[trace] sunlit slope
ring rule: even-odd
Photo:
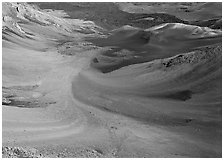
[[[2,111],[3,141],[3,146],[34,146],[34,144],[45,145],[50,145],[49,140],[66,137],[81,132],[86,122],[83,114],[74,103],[70,91],[71,79],[89,62],[88,51],[86,57],[66,56],[62,56],[68,47],[74,50],[71,51],[73,55],[81,53],[89,49],[87,45],[84,47],[82,39],[86,36],[85,32],[91,35],[98,34],[98,28],[93,22],[76,19],[77,20],[66,19],[55,14],[50,11],[44,11],[26,3],[3,3],[3,7],[2,50],[2,59],[3,63],[2,72],[2,92],[4,101]]]
[[[50,48],[54,47],[61,42],[67,41],[76,34],[76,37],[79,41],[84,34],[79,34],[82,32],[86,32],[90,34],[98,33],[99,28],[93,22],[89,21],[85,21],[77,19],[72,20],[72,19],[63,18],[65,13],[59,13],[52,11],[46,11],[38,9],[36,6],[30,5],[26,3],[9,3],[5,2],[3,5],[3,13],[2,11],[3,25],[2,31],[3,37],[3,41],[6,41],[18,44],[22,47],[29,48],[33,47],[35,49],[46,48]],[[32,45],[35,41],[36,45]],[[46,43],[40,44],[44,41]]]
[[[53,53],[59,57],[61,53],[65,51],[65,47],[62,46],[68,42],[75,44],[81,48],[83,47],[82,44],[78,44],[86,35],[81,32],[86,32],[90,34],[97,34],[100,28],[96,26],[93,22],[76,19],[73,20],[64,18],[59,16],[61,13],[56,14],[52,11],[45,11],[41,10],[34,6],[30,5],[26,3],[8,3],[3,3],[2,22],[3,28],[2,26],[3,63],[3,83],[18,83],[26,81],[30,81],[31,80],[25,76],[29,77],[36,74],[35,71],[45,72],[43,71],[46,70],[41,68],[48,65],[46,64],[40,65],[40,67],[36,67],[36,69],[32,69],[32,66],[38,65],[39,61],[43,61],[44,62],[48,61],[46,57]],[[37,57],[33,62],[32,61],[32,56]],[[34,63],[31,65],[28,63]],[[14,52],[18,52],[17,54]],[[38,57],[40,60],[38,61]]]

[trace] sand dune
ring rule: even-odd
[[[64,18],[65,13],[51,10],[42,10],[34,6],[24,3],[3,3],[3,42],[2,59],[3,63],[2,72],[3,79],[2,90],[5,102],[2,108],[2,146],[34,148],[41,152],[44,157],[190,157],[221,157],[222,133],[221,106],[222,86],[221,82],[222,76],[221,43],[222,31],[179,23],[167,23],[145,29],[125,25],[106,34],[103,28],[96,26],[94,22],[75,19]]]

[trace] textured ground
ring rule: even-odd
[[[221,157],[222,153],[222,107],[221,97],[222,75],[222,48],[221,43],[222,31],[205,27],[190,25],[190,22],[167,14],[134,14],[118,10],[123,4],[102,3],[98,4],[92,3],[37,3],[41,8],[23,3],[3,3],[3,28],[2,71],[3,81],[2,92],[3,96],[2,117],[2,146],[3,157],[159,157]],[[207,5],[195,4],[195,8],[201,7],[201,12],[217,5],[209,2]],[[216,13],[211,13],[210,17],[215,17]],[[156,20],[150,22],[151,15]],[[109,17],[114,14],[120,18]],[[138,23],[138,21],[144,18],[144,22]]]

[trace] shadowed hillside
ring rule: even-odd
[[[168,57],[173,56],[179,53],[184,53],[189,52],[201,47],[219,43],[221,43],[221,31],[214,30],[207,28],[203,28],[196,26],[187,25],[175,23],[175,24],[170,23],[168,24],[164,24],[160,26],[153,27],[146,30],[142,30],[138,28],[128,27],[128,26],[112,31],[112,35],[105,38],[90,39],[88,40],[99,46],[109,46],[114,47],[110,50],[102,53],[92,60],[92,66],[99,69],[105,73],[115,70],[128,65],[145,62],[151,61],[155,59],[167,58]]]
[[[120,27],[124,25],[130,25],[135,27],[146,28],[160,24],[170,22],[185,22],[173,16],[166,14],[132,14],[125,12],[121,11],[114,3],[104,2],[106,3],[85,3],[87,2],[81,3],[62,3],[58,2],[60,3],[34,3],[37,5],[42,9],[48,9],[63,10],[68,14],[70,18],[75,18],[94,21],[97,24],[105,28],[112,29]],[[146,18],[150,17],[154,19],[150,21],[143,19]]]

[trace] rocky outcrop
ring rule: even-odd
[[[161,62],[166,68],[182,64],[187,63],[193,64],[198,63],[204,60],[204,61],[209,60],[217,59],[221,58],[222,48],[219,44],[218,46],[215,46],[205,47],[201,49],[195,50],[195,51],[183,54],[180,54],[176,56],[169,58],[168,58],[161,60]]]
[[[3,97],[2,100],[2,105],[8,105],[12,102],[7,98]]]
[[[37,150],[33,148],[27,149],[25,149],[21,147],[2,147],[2,157],[5,158],[41,158],[43,157],[40,153],[39,154]]]

